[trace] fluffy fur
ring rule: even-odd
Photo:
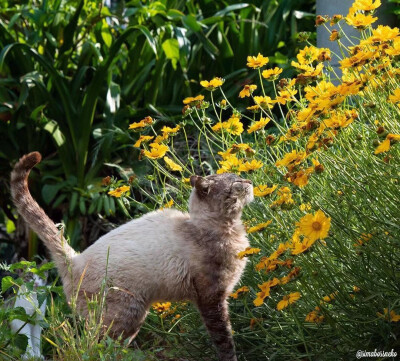
[[[84,274],[78,296],[78,307],[84,316],[86,312],[86,297],[98,292],[107,272],[107,283],[109,287],[106,299],[107,306],[105,324],[112,324],[112,333],[117,336],[122,333],[126,336],[136,335],[145,319],[149,308],[153,302],[191,300],[197,305],[214,343],[218,349],[219,359],[225,361],[236,361],[226,299],[239,279],[245,266],[246,260],[237,258],[237,253],[249,246],[244,228],[240,219],[243,207],[253,199],[252,183],[233,174],[212,175],[204,178],[196,176],[191,177],[192,191],[189,202],[189,213],[168,209],[152,212],[121,226],[105,235],[80,254],[76,254],[63,238],[53,223],[33,199],[28,191],[27,180],[30,170],[41,158],[39,153],[35,152],[22,157],[15,167],[11,177],[12,197],[19,212],[46,244],[58,268],[63,281],[64,291],[68,299],[72,296],[82,275]]]

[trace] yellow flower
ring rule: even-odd
[[[332,30],[331,34],[329,38],[330,41],[335,41],[339,39],[340,38],[339,34],[340,35],[338,31],[336,30]]]
[[[172,199],[169,201],[160,208],[160,210],[167,209],[167,208],[171,208],[173,206],[174,202]]]
[[[310,64],[314,61],[318,59],[319,49],[314,46],[307,46],[302,49],[299,52],[296,57],[299,63],[300,64]]]
[[[400,315],[397,315],[395,311],[393,310],[389,311],[391,312],[389,314],[388,308],[384,308],[384,315],[378,312],[377,314],[379,318],[380,317],[383,318],[391,322],[399,322],[400,320]]]
[[[392,45],[388,47],[388,48],[384,50],[386,54],[393,56],[395,56],[400,55],[400,38],[398,37],[394,39]]]
[[[352,8],[356,11],[371,11],[377,9],[380,5],[381,7],[381,0],[355,0],[352,6]]]
[[[259,197],[263,197],[272,194],[277,187],[277,185],[271,186],[273,187],[269,187],[266,185],[260,185],[256,187],[255,186],[253,190],[254,196]]]
[[[269,62],[269,58],[267,57],[265,57],[259,53],[257,56],[248,56],[247,59],[247,66],[252,68],[255,69],[260,68],[267,64]]]
[[[319,314],[318,311],[319,310],[314,310],[307,314],[307,315],[305,319],[306,322],[316,323],[320,323],[324,320],[324,316]]]
[[[216,77],[209,81],[207,81],[205,80],[200,82],[200,85],[208,90],[214,90],[219,87],[224,83],[224,79],[217,77]]]
[[[247,230],[247,233],[253,233],[258,232],[265,229],[266,228],[272,223],[272,220],[268,220],[267,222],[261,223],[255,226],[251,227]]]
[[[217,174],[226,173],[239,173],[239,168],[241,164],[241,162],[234,154],[219,162],[221,166],[221,168],[217,170]]]
[[[336,297],[338,293],[338,291],[336,291],[330,294],[331,295],[325,296],[323,297],[320,303],[322,304],[324,303],[328,303],[334,300]]]
[[[330,25],[333,26],[339,22],[343,17],[342,15],[336,14],[332,16],[331,20]]]
[[[239,294],[249,292],[249,287],[245,286],[244,286],[240,288],[233,293],[230,294],[230,298],[231,297],[235,299],[237,299],[239,295]]]
[[[362,246],[367,242],[373,238],[373,234],[369,233],[362,233],[360,237],[360,239],[358,239],[354,245],[356,247]]]
[[[254,123],[249,127],[247,132],[250,134],[250,133],[263,129],[270,121],[270,119],[260,117],[262,118],[258,121],[257,121]]]
[[[199,95],[195,97],[188,97],[183,100],[183,102],[185,105],[189,105],[192,106],[197,104],[195,103],[199,103],[204,100],[204,96],[203,95]]]
[[[169,137],[167,133],[163,133],[162,135],[159,135],[155,138],[153,143],[161,144],[163,142],[169,138],[167,137]]]
[[[356,11],[354,8],[350,8],[349,14],[347,15],[345,19],[346,21],[349,25],[361,30],[366,28],[376,21],[378,17],[374,17],[371,15],[367,15],[360,13],[356,13]]]
[[[382,42],[386,42],[394,40],[399,36],[399,30],[396,26],[396,28],[392,28],[388,26],[379,25],[377,28],[372,30],[372,35],[363,42],[363,44],[370,44],[374,45],[374,44]]]
[[[122,186],[120,187],[119,187],[114,190],[108,192],[108,194],[118,198],[120,198],[122,195],[130,190],[130,187],[128,186]]]
[[[173,161],[173,160],[166,156],[163,157],[165,158],[163,158],[168,168],[172,171],[182,171],[182,167]]]
[[[164,133],[162,134],[173,134],[178,132],[180,128],[180,125],[177,125],[177,126],[173,128],[165,126],[160,130]]]
[[[291,207],[294,203],[294,201],[292,197],[291,190],[287,187],[281,187],[278,191],[278,196],[279,198],[270,205],[271,208],[275,208],[274,207],[279,205],[282,207]]]
[[[222,130],[223,128],[222,122],[218,122],[220,123],[217,123],[213,126],[211,128],[214,132],[218,132]]]
[[[293,236],[291,247],[293,247],[291,254],[293,255],[297,255],[302,253],[306,251],[313,245],[315,241],[313,241],[308,238],[306,238],[301,242],[295,238],[299,238],[299,232],[295,232],[295,234]]]
[[[275,278],[266,282],[261,285],[257,285],[261,290],[262,291],[257,293],[257,297],[253,302],[254,305],[258,307],[262,305],[264,301],[264,299],[270,295],[270,291],[271,287],[273,287],[281,283],[280,282],[275,276]]]
[[[268,109],[272,109],[274,105],[274,101],[268,96],[255,96],[254,99],[257,105],[262,108],[265,109],[270,108]]]
[[[240,99],[241,98],[248,97],[253,93],[253,91],[257,89],[257,85],[245,85],[244,87],[239,94]]]
[[[264,70],[262,73],[262,76],[266,79],[270,81],[276,80],[281,72],[282,74],[283,69],[278,67],[274,67],[276,68]]]
[[[311,206],[310,203],[302,203],[299,207],[300,210],[304,212],[304,211],[308,211],[311,210]]]
[[[256,152],[246,143],[240,143],[238,144],[233,144],[229,150],[232,154],[236,153],[240,151],[244,151],[247,154],[253,155]]]
[[[276,102],[278,102],[284,105],[288,102],[293,101],[293,97],[297,94],[297,90],[293,89],[286,89],[288,90],[279,91],[279,95],[276,99]]]
[[[288,306],[293,303],[297,301],[301,296],[300,292],[296,292],[292,293],[288,294],[290,295],[285,295],[282,300],[278,302],[277,306],[277,310],[280,311]]]
[[[292,152],[285,154],[285,155],[281,160],[277,161],[275,165],[278,167],[280,167],[284,166],[289,168],[299,164],[300,163],[305,159],[306,155],[306,153],[302,151],[301,152],[297,152],[297,150],[293,150]]]
[[[328,231],[329,233],[331,219],[325,216],[325,215],[320,209],[314,214],[308,214],[301,218],[299,222],[296,223],[297,229],[299,233],[305,236],[312,242],[318,239],[325,239],[328,235]]]
[[[260,161],[254,159],[250,162],[242,163],[239,167],[239,171],[242,172],[249,172],[257,170],[263,167],[263,163]]]
[[[400,103],[400,88],[396,88],[393,93],[394,94],[389,95],[389,101],[392,103]]]
[[[378,154],[389,151],[390,147],[390,139],[386,138],[383,142],[382,141],[376,149],[375,148],[374,154]]]
[[[143,153],[147,158],[154,159],[162,158],[166,153],[169,149],[169,147],[163,144],[153,143],[150,144],[151,149],[150,151],[146,150]]]
[[[257,105],[250,106],[245,109],[249,110],[254,113],[258,113],[260,110],[260,106],[256,104]]]
[[[223,129],[230,133],[234,135],[240,135],[243,131],[243,125],[240,121],[240,119],[236,116],[232,115],[227,121],[218,123],[211,128],[214,132],[220,131]]]
[[[140,147],[140,146],[142,142],[146,142],[154,138],[154,136],[149,136],[141,135],[134,145],[132,146],[136,147]]]
[[[143,128],[147,126],[152,124],[153,123],[153,119],[149,116],[146,117],[140,121],[135,123],[133,123],[129,125],[129,129],[134,129]]]
[[[295,277],[299,275],[300,271],[300,267],[295,267],[287,276],[283,277],[280,279],[280,283],[283,285],[288,283],[289,282]],[[292,259],[289,259],[289,260],[285,262],[285,264],[287,267],[291,267],[293,262]]]
[[[244,251],[239,252],[237,255],[238,258],[241,259],[250,255],[257,254],[262,250],[258,248],[247,247]]]
[[[154,303],[152,306],[154,310],[160,313],[164,312],[170,309],[171,307],[171,302],[166,302],[164,303]]]

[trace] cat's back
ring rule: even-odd
[[[187,276],[189,255],[193,252],[192,245],[177,230],[189,218],[189,214],[173,209],[166,209],[152,212],[131,221],[111,231],[99,239],[92,245],[74,259],[76,268],[82,270],[87,268],[86,277],[95,279],[103,277],[107,269],[108,275],[118,281],[119,285],[130,285],[133,289],[137,284],[137,280],[157,284],[160,288],[165,284],[177,282],[182,283]]]
[[[96,242],[83,252],[84,255],[89,254],[100,256],[106,253],[110,255],[115,253],[128,252],[124,255],[152,253],[161,247],[165,253],[165,247],[171,248],[175,248],[181,241],[176,229],[181,224],[189,218],[188,214],[174,209],[165,209],[148,213],[141,217],[130,221],[111,231],[97,240]]]

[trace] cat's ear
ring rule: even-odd
[[[209,193],[210,187],[210,183],[206,178],[199,176],[198,176],[195,175],[190,177],[190,182],[193,188],[194,186],[196,190],[197,190],[199,194],[205,195]]]

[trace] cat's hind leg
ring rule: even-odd
[[[143,300],[122,291],[118,292],[114,292],[110,295],[107,296],[106,315],[104,322],[106,326],[111,325],[110,335],[115,339],[121,335],[125,338],[129,337],[133,340],[139,331],[148,313],[148,308]]]

